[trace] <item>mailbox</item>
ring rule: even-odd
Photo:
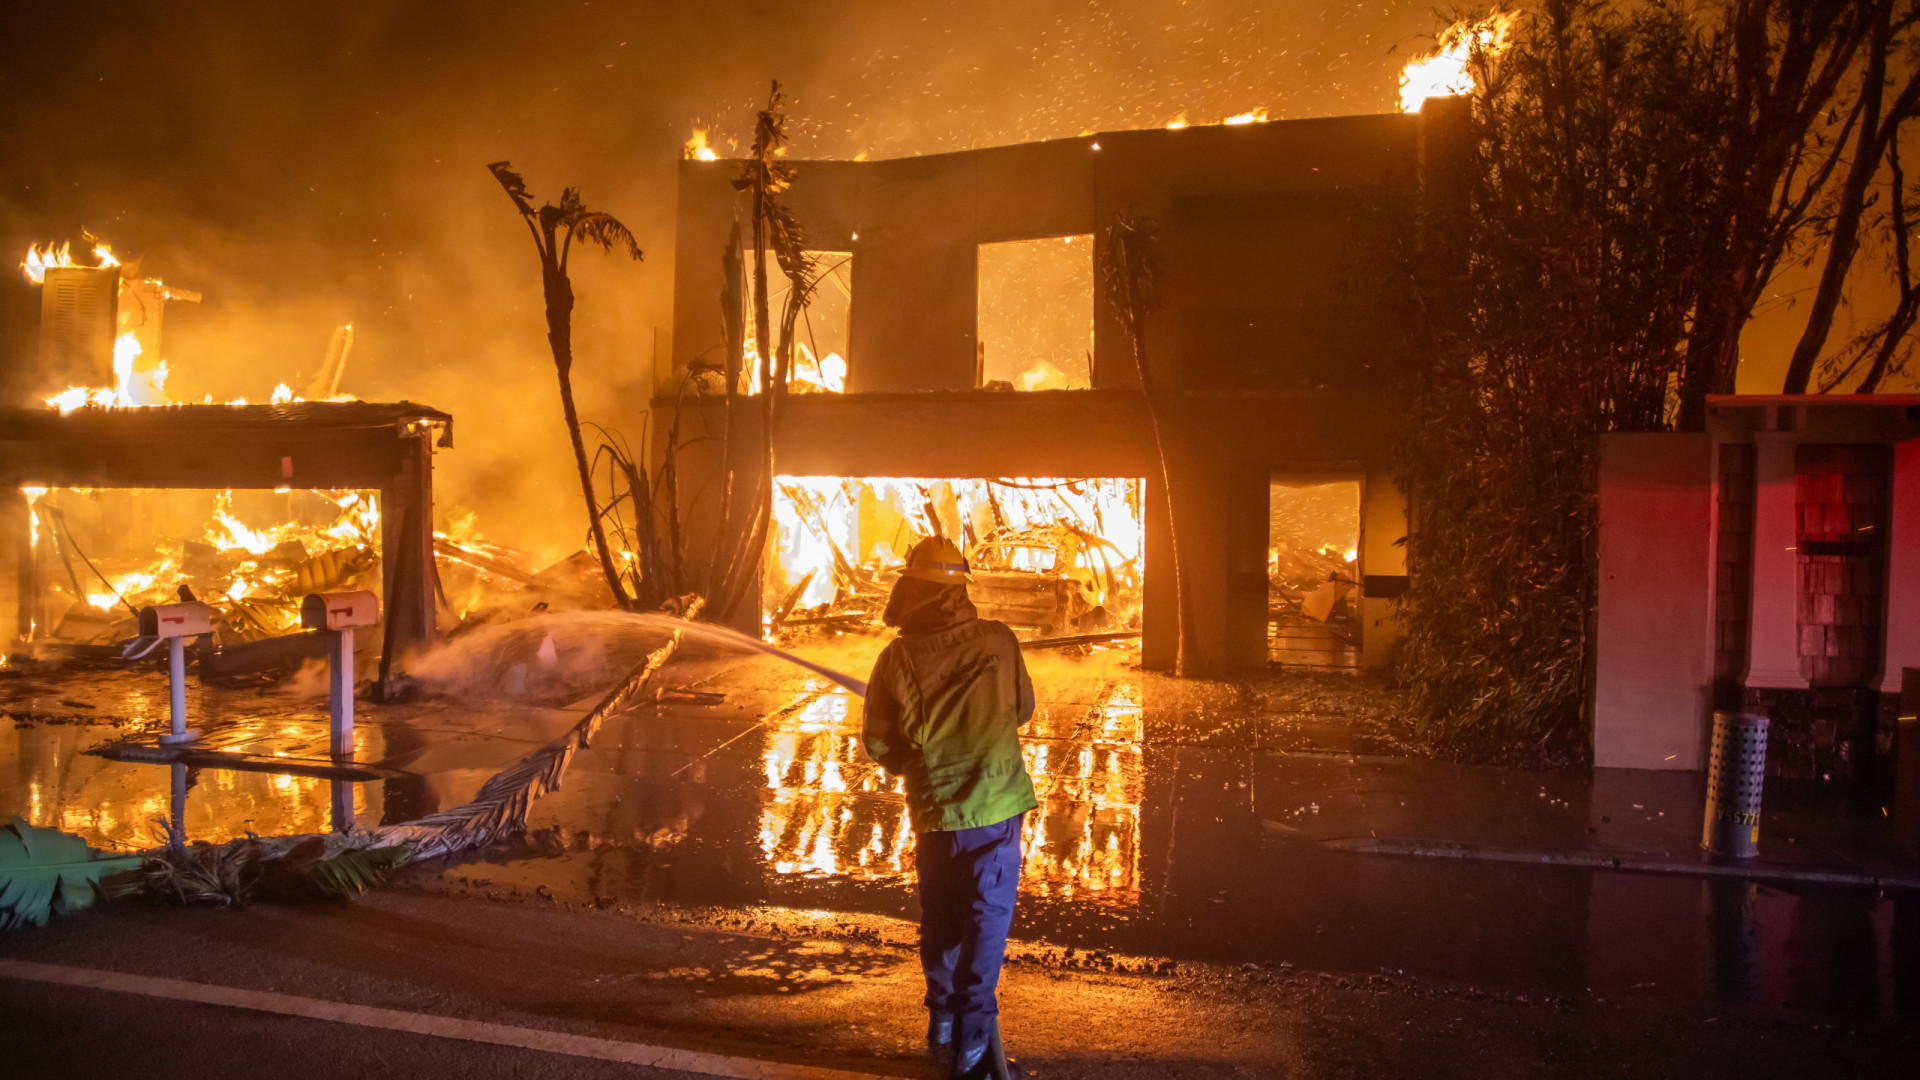
[[[350,757],[352,753],[355,669],[354,628],[374,625],[380,618],[378,598],[371,591],[345,593],[309,594],[302,600],[301,617],[303,629],[330,632],[334,636],[329,649],[329,690],[330,750],[334,757]]]
[[[311,630],[340,630],[373,625],[379,621],[379,600],[370,590],[346,593],[310,594],[303,599],[301,611],[302,627]]]
[[[125,655],[130,657],[143,656],[164,642],[168,650],[169,672],[170,731],[159,736],[159,742],[165,745],[191,743],[199,733],[186,728],[184,639],[212,633],[213,608],[197,600],[177,603],[151,606],[138,610],[137,627],[140,638],[129,645]]]
[[[205,603],[191,601],[180,603],[149,606],[138,611],[138,632],[142,637],[168,639],[192,637],[211,633],[213,609]]]

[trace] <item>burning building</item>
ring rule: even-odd
[[[41,400],[0,409],[0,529],[15,622],[9,654],[42,656],[111,649],[132,635],[136,609],[192,596],[215,604],[216,633],[203,662],[225,649],[297,635],[300,599],[309,592],[370,588],[385,597],[383,658],[428,645],[436,636],[439,603],[432,526],[432,460],[436,447],[451,446],[451,416],[423,405],[365,403],[337,393],[352,330],[342,326],[303,399],[282,382],[265,402],[177,403],[168,398],[160,332],[165,304],[200,296],[141,275],[102,244],[82,263],[66,248],[30,249],[22,269],[43,290],[39,360],[23,383]],[[299,662],[296,649],[280,661]]]
[[[870,618],[859,602],[915,538],[935,531],[966,541],[990,613],[1045,638],[1143,632],[1143,662],[1164,669],[1176,660],[1174,594],[1184,591],[1187,670],[1212,673],[1311,652],[1334,666],[1384,666],[1398,637],[1388,601],[1405,589],[1406,506],[1385,468],[1397,416],[1389,386],[1395,366],[1377,304],[1350,270],[1377,233],[1374,209],[1432,195],[1459,113],[1436,101],[1417,113],[1269,122],[1254,116],[898,160],[797,162],[786,200],[828,273],[806,320],[773,442],[773,473],[726,481],[726,431],[758,439],[759,409],[725,406],[723,357],[738,308],[740,261],[725,256],[743,228],[738,166],[699,146],[680,167],[672,344],[656,370],[654,459],[674,456],[684,551],[710,549],[726,517],[745,514],[752,483],[773,483],[775,531],[757,595],[721,616],[743,627]],[[1130,335],[1104,296],[1107,228],[1120,215],[1153,223],[1162,258],[1155,285],[1160,302],[1141,328],[1152,399],[1143,393]],[[1165,479],[1152,429],[1157,418],[1165,445]]]

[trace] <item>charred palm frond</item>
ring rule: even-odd
[[[500,161],[487,166],[526,222],[541,261],[549,344],[559,383],[564,417],[569,432],[588,515],[591,542],[618,607],[633,607],[607,539],[601,510],[596,502],[589,456],[584,443],[571,382],[571,317],[575,299],[568,272],[571,247],[575,241],[596,245],[609,254],[618,247],[636,261],[642,259],[642,251],[628,228],[608,213],[591,211],[583,204],[577,188],[565,188],[558,205],[547,203],[536,209],[522,177],[511,169],[510,162]],[[649,517],[643,527],[653,526]]]
[[[765,108],[758,113],[751,152],[733,186],[749,197],[751,221],[750,297],[759,371],[761,418],[756,481],[749,511],[738,525],[723,530],[708,589],[722,616],[736,612],[756,580],[754,572],[765,552],[771,514],[771,489],[780,405],[793,369],[796,330],[819,282],[819,268],[806,250],[805,230],[780,197],[791,185],[796,174],[793,164],[779,159],[786,145],[784,96],[778,82],[774,82]],[[776,339],[768,281],[768,253],[790,284]],[[722,510],[724,524],[731,511],[734,482],[730,380],[727,495]],[[730,319],[739,306],[722,297]]]
[[[146,895],[183,904],[210,904],[244,908],[251,900],[262,869],[263,853],[260,839],[251,835],[220,844],[204,843],[178,844],[169,824],[163,820],[158,823],[164,845],[148,853],[139,870]]]
[[[393,871],[411,861],[414,851],[406,845],[374,848],[344,848],[329,857],[327,837],[315,835],[303,838],[281,856],[263,861],[257,889],[259,898],[276,902],[298,902],[328,899],[345,902],[365,893],[385,881]]]

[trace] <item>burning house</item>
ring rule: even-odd
[[[1147,666],[1173,666],[1175,589],[1185,592],[1187,670],[1212,673],[1295,658],[1330,667],[1383,667],[1398,637],[1388,602],[1405,588],[1406,507],[1384,463],[1396,424],[1389,384],[1395,365],[1377,306],[1350,270],[1374,234],[1374,208],[1431,196],[1458,115],[1439,100],[1415,113],[1136,130],[890,161],[799,161],[786,200],[827,272],[800,329],[792,382],[773,436],[774,534],[757,595],[721,616],[744,628],[869,619],[880,578],[916,538],[936,531],[965,541],[989,612],[1038,637],[1141,633]],[[726,479],[726,436],[758,438],[761,410],[726,406],[724,357],[741,321],[739,170],[700,144],[680,167],[672,347],[656,370],[655,459],[674,455],[685,552],[707,551],[765,474]],[[1130,335],[1108,301],[1105,232],[1119,215],[1152,222],[1161,257],[1154,285],[1160,301],[1141,329],[1151,397],[1143,392]],[[1164,482],[1154,427],[1166,454]]]
[[[312,592],[371,589],[384,597],[384,634],[372,639],[383,659],[426,646],[436,638],[439,605],[432,524],[432,460],[436,448],[451,446],[451,416],[426,406],[361,402],[337,392],[352,332],[342,326],[312,383],[299,395],[282,382],[266,402],[178,403],[168,398],[160,332],[165,304],[199,296],[140,275],[99,245],[90,264],[76,261],[68,249],[30,250],[22,269],[43,291],[38,363],[21,383],[39,400],[0,409],[0,563],[9,564],[0,591],[11,594],[11,655],[46,656],[113,650],[132,633],[138,608],[193,597],[215,605],[215,631],[202,656],[202,675],[217,671],[220,654],[254,644],[267,646],[252,663],[284,667],[318,651],[300,631],[299,602]]]

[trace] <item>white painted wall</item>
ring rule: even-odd
[[[1594,742],[1596,768],[1702,770],[1711,718],[1712,641],[1712,446],[1705,433],[1620,433],[1602,437],[1599,476],[1599,577]]]

